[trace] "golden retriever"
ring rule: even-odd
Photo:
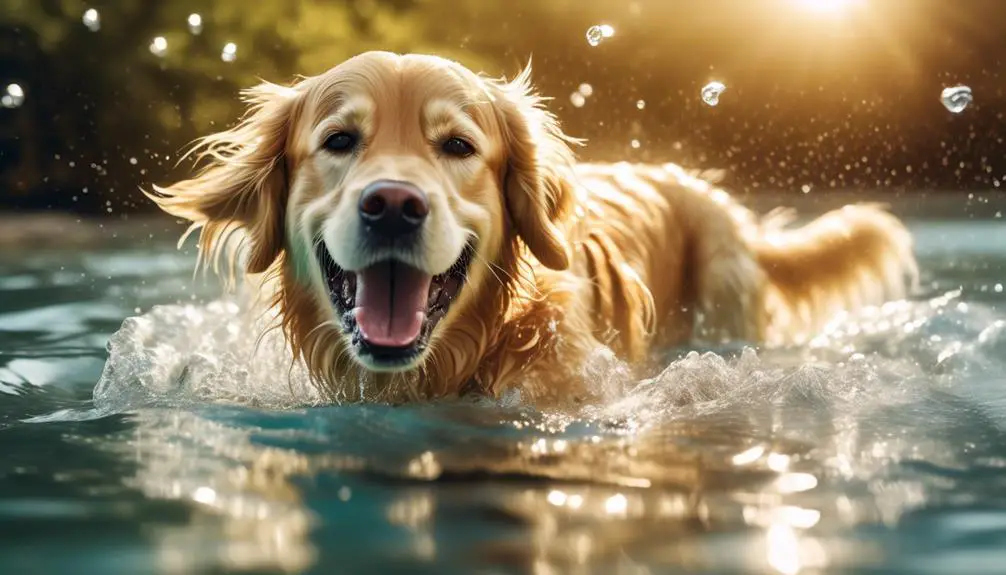
[[[245,271],[268,293],[293,352],[303,358],[320,387],[335,400],[359,399],[362,384],[377,397],[394,401],[478,392],[495,396],[516,385],[528,400],[569,401],[591,393],[584,363],[593,352],[606,349],[632,365],[645,365],[653,350],[693,340],[782,344],[803,342],[836,313],[904,296],[917,279],[911,236],[896,218],[874,205],[850,205],[793,230],[787,212],[759,219],[711,183],[674,165],[578,164],[570,148],[580,142],[566,136],[529,85],[529,69],[512,81],[488,79],[456,63],[433,56],[367,52],[288,88],[266,82],[246,92],[250,110],[234,128],[203,138],[194,151],[208,162],[195,177],[149,193],[161,208],[202,228],[198,244],[203,258],[242,255]]]

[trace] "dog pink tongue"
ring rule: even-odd
[[[355,317],[362,336],[370,344],[386,347],[405,347],[413,343],[419,337],[423,322],[432,277],[403,263],[395,262],[383,262],[357,272],[357,283]]]

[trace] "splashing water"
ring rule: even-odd
[[[201,15],[197,13],[191,13],[187,18],[187,25],[189,30],[193,35],[197,35],[201,33],[203,28],[203,21]]]
[[[221,55],[221,60],[228,63],[236,61],[237,48],[236,43],[230,42],[225,44],[222,50]]]
[[[6,87],[4,95],[0,97],[0,106],[7,108],[18,108],[24,103],[25,97],[24,91],[20,85],[15,83],[11,83]]]
[[[943,90],[940,97],[942,103],[951,113],[958,114],[964,111],[973,101],[973,94],[971,88],[963,85],[948,87]]]
[[[1001,540],[1006,422],[1006,316],[1001,311],[1004,232],[998,221],[922,224],[913,229],[932,293],[837,318],[809,345],[797,348],[672,349],[654,360],[662,367],[641,380],[602,347],[577,368],[602,390],[603,401],[567,412],[540,411],[521,404],[519,396],[391,407],[372,404],[319,405],[323,402],[277,330],[258,336],[276,318],[260,315],[246,294],[199,304],[158,306],[127,320],[108,341],[108,357],[90,405],[17,410],[47,425],[20,425],[21,439],[49,433],[72,442],[66,457],[27,458],[30,448],[11,440],[6,454],[62,474],[73,466],[108,470],[109,484],[140,491],[146,504],[170,502],[198,514],[202,527],[156,541],[158,556],[174,559],[180,572],[199,572],[204,549],[191,541],[225,543],[209,550],[263,572],[303,570],[315,560],[319,572],[350,559],[367,563],[360,572],[389,572],[403,561],[428,560],[437,572],[477,572],[518,560],[567,573],[587,563],[601,572],[618,572],[626,556],[655,572],[705,572],[858,572],[937,572],[926,565],[944,553],[1001,555]],[[38,329],[38,316],[19,313],[0,316],[7,329]],[[119,263],[146,283],[164,283],[155,270]],[[87,300],[67,318],[105,306]],[[92,257],[100,276],[115,257]],[[183,258],[172,260],[187,281],[190,268]],[[362,547],[383,549],[394,555],[359,553]],[[21,354],[11,373],[33,359]],[[26,401],[12,393],[6,403]]]
[[[167,54],[168,46],[167,40],[162,36],[158,36],[153,38],[149,46],[149,51],[154,55],[158,57],[163,57]]]
[[[90,8],[83,13],[82,22],[87,29],[93,32],[99,31],[101,27],[100,14],[96,9]]]
[[[222,300],[203,306],[157,306],[145,315],[127,319],[109,342],[110,354],[118,360],[108,362],[94,393],[95,407],[100,411],[115,411],[153,404],[171,404],[207,400],[233,403],[292,407],[318,403],[320,399],[302,364],[293,360],[285,341],[277,330],[268,331],[268,318],[254,319],[247,305],[231,300]],[[124,381],[136,382],[127,393],[121,386]],[[250,333],[266,334],[259,340]]]
[[[586,33],[586,39],[589,45],[596,48],[603,40],[611,37],[614,35],[615,31],[613,27],[606,24],[590,26]]]
[[[701,98],[705,104],[715,107],[719,104],[720,95],[726,90],[726,86],[722,83],[717,81],[713,81],[704,86],[700,91]]]
[[[593,86],[588,83],[581,83],[576,90],[570,96],[570,100],[574,107],[580,108],[585,105],[587,98],[593,95]]]

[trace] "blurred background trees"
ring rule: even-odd
[[[136,188],[185,175],[188,165],[173,167],[179,150],[196,137],[233,122],[241,112],[236,100],[238,90],[261,79],[282,82],[323,71],[358,52],[375,49],[440,54],[492,75],[513,74],[533,55],[536,81],[572,134],[588,138],[585,159],[679,161],[695,167],[726,167],[737,191],[857,189],[994,189],[1006,173],[1002,155],[1002,114],[1006,112],[1000,78],[1002,47],[999,1],[949,3],[936,0],[853,0],[848,13],[817,13],[806,0],[713,0],[693,2],[666,0],[91,0],[0,0],[0,93],[13,82],[24,90],[23,103],[0,109],[0,206],[119,214],[149,207]],[[942,87],[962,82],[972,86],[977,101],[962,114],[952,115],[938,103]],[[703,84],[715,78],[728,86],[718,107],[706,106],[697,95]],[[610,23],[617,33],[595,48],[583,36],[591,24]],[[591,93],[579,107],[570,95],[586,82]]]

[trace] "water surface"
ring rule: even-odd
[[[252,324],[236,303],[218,301],[214,283],[192,278],[193,255],[173,248],[175,227],[162,221],[124,223],[25,220],[5,225],[0,242],[0,519],[6,537],[0,548],[0,572],[12,573],[370,572],[374,573],[643,572],[999,572],[1006,557],[1006,315],[998,308],[1006,302],[1006,228],[995,215],[997,199],[977,203],[958,197],[898,204],[916,235],[924,277],[917,297],[839,321],[809,347],[797,349],[668,350],[668,368],[652,381],[630,382],[601,357],[592,367],[600,381],[625,394],[576,416],[534,412],[513,401],[497,404],[469,402],[391,408],[377,405],[311,406],[312,391],[276,347],[252,348],[247,335]],[[808,202],[817,211],[844,198]]]

